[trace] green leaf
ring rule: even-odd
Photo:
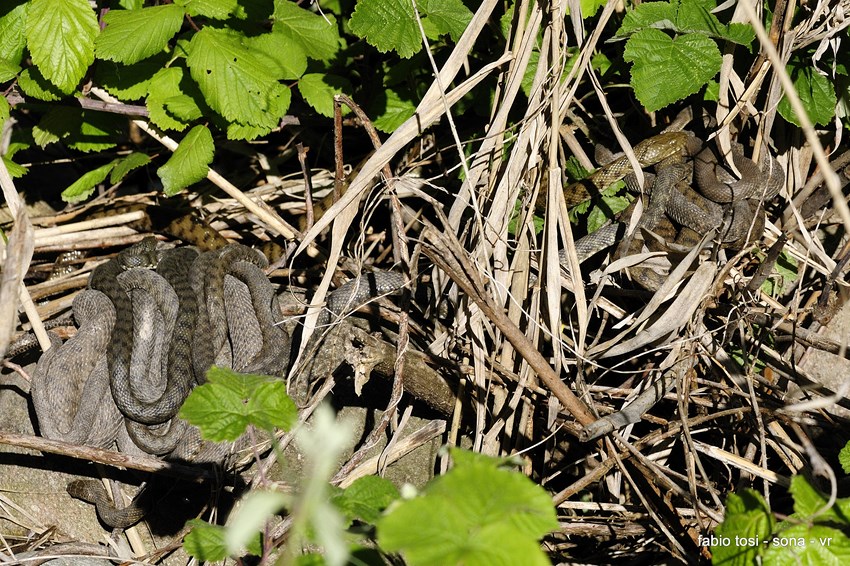
[[[180,416],[196,426],[201,430],[203,438],[215,441],[236,440],[250,424],[268,431],[276,427],[288,430],[297,419],[297,410],[293,401],[285,394],[285,383],[274,377],[246,374],[240,374],[224,368],[214,367],[207,372],[208,383],[196,388],[188,397],[180,412]]]
[[[850,474],[850,442],[848,442],[841,450],[838,455],[839,461],[843,470],[846,474]],[[2,123],[1,119],[0,123]]]
[[[717,564],[740,565],[753,564],[756,557],[761,552],[763,543],[768,540],[773,530],[774,519],[766,503],[760,494],[754,490],[746,489],[740,494],[730,494],[727,499],[724,521],[717,527],[711,541],[712,563]],[[742,545],[741,538],[747,539]]]
[[[184,13],[180,6],[173,4],[166,4],[137,10],[111,10],[104,17],[104,21],[107,25],[95,41],[95,53],[99,58],[111,60],[129,65],[140,61],[162,51],[167,46],[168,42],[179,30],[182,24]]]
[[[850,563],[850,540],[842,531],[821,525],[813,525],[799,524],[782,531],[773,536],[770,547],[764,552],[763,563],[773,566],[820,565],[841,565]]]
[[[20,68],[18,65],[4,59],[0,59],[0,83],[6,82],[15,78],[20,70]]]
[[[58,88],[44,78],[36,67],[30,67],[22,71],[18,79],[18,83],[24,93],[29,96],[46,101],[54,101],[59,100],[65,96]]]
[[[7,0],[0,8],[0,60],[4,60],[11,65],[17,65],[21,63],[26,42],[25,30],[27,11],[29,4],[21,0],[11,2]]]
[[[249,125],[265,127],[276,124],[281,116],[279,100],[285,96],[284,88],[268,70],[261,60],[241,44],[238,35],[207,27],[194,35],[189,47],[190,52],[187,61],[192,77],[198,84],[209,106],[228,121]]]
[[[829,124],[834,117],[837,98],[834,90],[828,78],[820,74],[815,67],[810,64],[804,65],[796,62],[785,67],[794,82],[795,89],[800,99],[804,109],[813,123],[823,125]],[[788,101],[785,95],[778,104],[777,111],[785,120],[794,124],[800,126],[799,120]]]
[[[110,184],[116,184],[132,171],[147,164],[151,161],[150,157],[146,154],[138,152],[134,152],[118,160],[112,172],[110,179]]]
[[[0,96],[0,131],[2,131],[2,127],[4,123],[10,116],[11,107],[8,101],[4,96]]]
[[[581,13],[584,20],[593,16],[597,13],[599,9],[607,3],[606,0],[580,0]]]
[[[32,128],[33,139],[38,146],[42,148],[51,143],[55,143],[80,131],[82,120],[82,110],[66,107],[54,107],[45,114],[38,123]]]
[[[358,479],[341,493],[332,498],[332,503],[344,513],[349,522],[355,519],[360,519],[367,523],[372,524],[376,523],[385,509],[399,497],[398,489],[388,480],[375,476],[366,476]]]
[[[109,61],[98,61],[95,70],[95,81],[111,94],[125,101],[139,100],[147,95],[151,80],[158,72],[164,69],[170,56],[164,52],[160,53],[132,65],[125,65]]]
[[[237,0],[182,0],[174,3],[184,6],[192,17],[203,16],[210,18],[222,20],[225,19],[235,11],[238,4]]]
[[[127,120],[119,115],[93,111],[83,111],[79,132],[68,140],[68,147],[85,152],[103,151],[114,147],[125,132]]]
[[[385,105],[381,114],[377,116],[373,123],[376,129],[386,133],[391,133],[415,113],[416,106],[413,101],[407,98],[403,99],[397,91],[388,88],[383,90],[382,94],[385,98]]]
[[[451,471],[429,483],[422,497],[404,501],[390,510],[377,524],[379,546],[386,551],[402,553],[409,565],[465,564],[470,565],[514,564],[537,565],[550,564],[536,540],[558,527],[551,499],[545,491],[522,474],[497,467],[498,461],[478,454],[455,458],[456,450],[452,454],[456,465]]]
[[[201,109],[192,97],[184,94],[181,94],[165,99],[164,104],[167,111],[172,115],[183,121],[189,122],[200,118],[203,114]]]
[[[645,2],[626,14],[616,36],[624,37],[645,29],[667,29],[678,34],[697,33],[711,37],[743,45],[750,45],[756,36],[750,25],[740,23],[723,25],[711,11],[715,6],[714,2],[707,2],[703,0],[675,0],[671,2]]]
[[[184,94],[180,86],[184,76],[184,69],[177,67],[163,68],[153,76],[149,83],[148,95],[146,105],[149,111],[149,119],[160,128],[181,131],[185,129],[188,124],[170,113],[166,107],[166,103],[178,96]]]
[[[242,43],[255,54],[258,59],[262,60],[272,74],[279,80],[288,80],[297,79],[303,75],[307,67],[307,57],[303,50],[282,33],[278,32],[273,32],[257,36],[245,38]]]
[[[655,111],[695,93],[712,78],[716,75],[720,68],[722,61],[721,55],[714,41],[702,35],[690,34],[671,39],[665,32],[654,29],[644,29],[631,36],[624,50],[624,59],[634,63],[631,72],[631,84],[638,98],[648,111]]]
[[[28,170],[24,167],[12,161],[16,153],[21,150],[30,148],[28,144],[13,141],[9,146],[6,155],[2,157],[10,175],[14,178],[18,178],[24,176]],[[0,97],[2,99],[6,102],[4,97]]]
[[[192,184],[201,180],[207,176],[209,164],[213,161],[214,149],[212,135],[206,126],[199,125],[194,127],[180,143],[177,149],[169,159],[157,172],[163,183],[164,192],[166,196],[173,196]]]
[[[335,18],[327,13],[324,17],[298,7],[295,3],[288,0],[275,0],[273,31],[281,34],[293,45],[300,49],[309,58],[322,61],[328,61],[336,55],[339,49],[340,39]]]
[[[349,22],[351,31],[360,37],[365,38],[368,43],[383,53],[394,50],[403,58],[409,58],[421,49],[422,45],[420,32],[415,20],[412,4],[405,0],[360,0],[357,4]]]
[[[298,86],[299,90],[304,98],[318,113],[327,117],[332,117],[334,104],[333,99],[334,95],[342,93],[352,94],[353,88],[350,82],[346,79],[337,75],[327,74],[306,74],[299,81]]]
[[[219,526],[209,524],[199,519],[191,519],[185,524],[193,529],[184,537],[183,545],[186,552],[201,562],[206,561],[210,562],[215,561],[223,561],[227,556],[224,528]]]
[[[45,77],[60,90],[66,94],[72,92],[94,60],[94,41],[99,31],[97,20],[87,0],[32,0],[27,17],[27,44],[34,63]]]
[[[828,499],[810,484],[805,476],[797,475],[792,478],[791,486],[789,490],[794,499],[794,513],[793,517],[807,521],[834,523],[843,527],[850,525],[850,498],[840,498],[836,500],[834,505],[827,508]]]
[[[114,159],[113,161],[86,173],[62,192],[61,196],[64,201],[70,203],[76,203],[88,199],[94,191],[96,187],[99,183],[103,182],[119,161]]]
[[[417,3],[423,23],[427,22],[435,27],[438,35],[448,34],[453,40],[457,41],[465,30],[472,18],[473,14],[460,0],[427,0]]]

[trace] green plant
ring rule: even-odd
[[[342,450],[351,442],[348,426],[336,424],[330,410],[323,406],[315,415],[311,427],[295,430],[296,438],[307,461],[305,473],[294,496],[264,489],[248,493],[229,527],[219,527],[195,519],[185,541],[186,551],[200,560],[221,560],[227,556],[248,553],[260,556],[281,555],[285,561],[302,563],[301,550],[308,542],[323,548],[309,563],[344,564],[353,556],[365,551],[373,532],[377,531],[378,552],[400,552],[410,565],[477,564],[544,564],[549,563],[536,540],[558,527],[551,500],[544,490],[519,473],[508,468],[511,462],[454,449],[450,451],[455,468],[430,482],[420,495],[408,488],[402,500],[393,484],[379,477],[362,477],[344,490],[328,484]],[[295,419],[294,405],[284,392],[283,382],[262,376],[237,374],[214,366],[208,373],[208,383],[195,389],[182,407],[180,415],[199,428],[205,440],[236,440],[251,425],[271,432],[276,425],[289,429]],[[267,520],[287,508],[293,521],[281,550],[260,535]]]
[[[713,564],[733,565],[768,564],[844,564],[850,557],[850,539],[847,534],[850,523],[850,498],[837,498],[831,506],[828,499],[809,483],[804,476],[798,475],[792,479],[790,491],[794,501],[794,513],[781,522],[777,522],[764,499],[758,492],[748,489],[739,494],[730,494],[726,503],[726,516],[713,535],[700,537],[700,544],[711,547]]]

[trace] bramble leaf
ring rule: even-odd
[[[429,22],[436,30],[438,35],[448,34],[453,40],[457,41],[465,30],[472,18],[472,12],[465,6],[461,0],[426,0],[416,3],[424,22]]]
[[[281,115],[279,100],[285,90],[258,57],[240,43],[239,35],[207,27],[198,32],[190,42],[187,62],[193,79],[197,82],[208,104],[214,110],[228,121],[262,127],[276,124]]]
[[[351,83],[346,79],[337,75],[313,73],[304,75],[299,81],[298,87],[301,94],[304,98],[318,113],[327,117],[333,117],[333,98],[335,94],[344,93],[351,95],[353,90]]]
[[[44,77],[65,94],[72,92],[94,60],[94,41],[99,31],[97,20],[87,0],[32,0],[27,17],[27,44],[34,63],[39,69]]]
[[[458,450],[453,450],[455,467],[446,474],[431,481],[426,488],[423,496],[401,502],[377,522],[378,541],[382,549],[392,552],[401,552],[410,565],[467,564],[512,564],[541,565],[549,563],[537,542],[540,537],[558,527],[551,499],[544,490],[520,473],[499,467],[497,460],[477,454],[454,458]]]
[[[157,73],[165,68],[169,55],[162,51],[160,54],[149,57],[132,65],[125,65],[110,61],[98,61],[95,71],[95,81],[111,94],[125,101],[139,100],[147,95],[151,80]]]
[[[404,0],[361,0],[357,3],[349,23],[352,32],[366,39],[368,43],[383,53],[394,50],[403,58],[409,58],[420,50],[422,44],[419,30],[415,20],[412,4]]]
[[[374,126],[379,130],[386,133],[391,133],[415,113],[416,106],[411,100],[403,99],[395,90],[387,88],[382,92],[386,99],[386,103],[382,113],[373,122]]]
[[[237,0],[181,0],[174,3],[185,7],[192,17],[203,16],[214,19],[225,19],[236,10],[238,4]]]
[[[106,178],[116,165],[119,160],[113,160],[112,162],[97,168],[84,174],[76,181],[62,192],[61,196],[64,201],[70,203],[76,203],[88,199],[94,191],[97,185],[106,179]]]
[[[121,159],[117,160],[117,162],[110,176],[110,181],[112,184],[116,184],[132,171],[150,162],[151,158],[146,154],[138,152],[134,152]]]
[[[134,10],[111,10],[104,17],[106,27],[97,38],[95,45],[95,53],[99,58],[111,60],[129,65],[140,61],[158,53],[166,47],[168,42],[179,30],[182,24],[184,13],[183,9],[174,3]]]
[[[340,40],[335,19],[332,15],[327,14],[323,17],[305,10],[288,0],[275,0],[273,31],[279,33],[293,45],[298,47],[309,58],[326,62],[338,53]]]
[[[185,536],[183,542],[185,551],[199,561],[204,562],[223,561],[227,556],[227,548],[225,542],[225,531],[224,527],[209,524],[199,519],[191,519],[185,524],[191,527],[191,531]]]
[[[0,7],[0,53],[0,60],[4,60],[11,65],[17,65],[21,63],[24,49],[26,45],[25,24],[29,3],[18,0],[17,5],[13,5],[10,1],[4,2],[4,6]]]
[[[828,78],[820,74],[815,67],[795,61],[787,66],[787,70],[793,81],[795,88],[803,106],[811,121],[816,124],[825,125],[829,123],[834,116],[837,102],[835,91]],[[787,99],[787,96],[783,96],[778,105],[777,110],[785,120],[798,126],[800,122]]]
[[[721,23],[711,11],[715,3],[702,0],[674,0],[670,2],[645,2],[626,14],[616,36],[624,37],[645,29],[666,29],[678,34],[697,33],[743,45],[750,45],[756,36],[752,28],[747,24],[735,23],[727,25]]]
[[[740,546],[732,544],[723,544],[728,540],[735,540],[736,536],[743,537],[760,543],[768,540],[773,530],[774,518],[763,498],[757,491],[746,489],[739,494],[731,493],[726,500],[726,510],[723,522],[715,530],[718,541],[711,549],[714,564],[753,564],[755,557],[759,554],[761,546],[756,545],[748,545]]]
[[[267,69],[279,80],[288,80],[300,78],[307,69],[307,58],[303,50],[295,43],[291,41],[285,34],[278,32],[273,32],[258,36],[245,38],[242,43],[248,48],[260,59],[267,63]]]
[[[162,69],[153,76],[149,83],[149,93],[146,103],[149,113],[150,120],[160,128],[182,131],[186,128],[188,124],[169,112],[166,106],[167,102],[180,95],[184,94],[180,85],[184,75],[184,69],[180,67],[171,67]]]
[[[59,100],[65,95],[57,87],[44,78],[37,67],[30,67],[23,70],[18,77],[18,84],[24,93],[40,100],[49,101],[54,101]]]
[[[355,519],[360,519],[373,525],[380,517],[382,512],[394,501],[399,497],[398,489],[389,480],[376,476],[365,476],[356,480],[345,490],[331,498],[331,502],[344,513],[349,522]]]
[[[173,196],[192,184],[205,178],[208,172],[208,167],[214,157],[214,148],[212,136],[208,128],[204,126],[195,126],[180,143],[175,152],[163,166],[159,168],[157,172],[163,184],[165,196]]]
[[[631,83],[637,97],[648,111],[655,111],[695,93],[713,77],[718,73],[722,62],[722,57],[714,41],[704,35],[694,34],[683,35],[673,39],[663,32],[652,28],[639,31],[630,38],[625,47],[624,59],[633,63],[631,74]]]
[[[285,383],[279,379],[267,376],[237,373],[227,369],[213,366],[207,373],[208,382],[194,390],[186,400],[180,412],[180,416],[199,428],[204,439],[216,441],[234,440],[240,436],[250,424],[265,430],[270,430],[275,427],[289,429],[297,418],[297,410],[294,403],[285,393]]]

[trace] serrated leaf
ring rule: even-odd
[[[756,36],[750,25],[737,23],[729,25],[722,24],[711,11],[714,7],[714,2],[708,3],[701,0],[675,0],[671,2],[645,2],[626,14],[616,36],[624,37],[645,29],[666,29],[679,34],[697,33],[743,45],[750,45]]]
[[[19,71],[20,71],[20,67],[18,65],[4,59],[0,59],[0,83],[6,82],[15,78]]]
[[[212,136],[207,126],[195,126],[180,143],[177,149],[165,164],[158,169],[157,173],[163,183],[164,192],[166,196],[173,196],[192,184],[201,180],[207,176],[209,164],[213,161],[214,149]]]
[[[79,132],[68,139],[67,144],[70,148],[85,152],[103,151],[114,147],[122,136],[126,127],[126,120],[118,115],[92,111],[83,111]]]
[[[293,401],[285,394],[285,383],[274,377],[238,373],[223,368],[213,367],[207,373],[207,383],[195,389],[188,397],[180,411],[180,416],[199,428],[203,438],[215,441],[234,440],[244,433],[247,426],[252,425],[268,430],[277,427],[287,429],[294,423],[297,416],[297,410]]]
[[[0,9],[0,60],[4,60],[11,65],[18,65],[22,62],[23,51],[26,44],[25,26],[28,3],[21,0],[12,2],[6,1]]]
[[[125,65],[109,61],[98,61],[95,70],[95,81],[111,94],[125,101],[139,100],[147,95],[151,80],[158,72],[164,69],[169,58],[167,53],[163,52],[131,65]]]
[[[304,98],[318,113],[327,117],[332,117],[334,104],[333,99],[334,95],[344,93],[351,95],[353,90],[351,83],[346,79],[337,75],[315,73],[317,74],[306,74],[299,80],[298,87],[301,94]]]
[[[81,127],[82,119],[82,111],[72,108],[64,107],[54,107],[43,116],[37,125],[32,128],[33,139],[38,146],[43,148],[51,143],[55,143],[79,131]]]
[[[838,566],[850,563],[850,540],[842,531],[821,525],[814,525],[798,524],[790,527],[778,533],[771,539],[772,543],[764,553],[762,563],[774,566],[821,565],[833,565]]]
[[[111,184],[116,184],[132,171],[147,164],[152,160],[146,153],[134,152],[119,160],[112,172],[110,179]]]
[[[225,19],[235,11],[238,4],[237,0],[183,0],[175,3],[184,6],[192,17],[200,16],[204,16],[209,18],[222,20]]]
[[[291,100],[291,92],[287,87],[282,87],[277,92],[278,96],[271,100],[272,106],[266,117],[271,118],[264,124],[259,126],[234,123],[227,125],[227,138],[233,140],[252,140],[267,134],[277,127],[279,122],[279,118],[284,116],[289,107]]]
[[[766,503],[760,494],[754,490],[746,489],[739,494],[732,493],[727,497],[724,521],[715,529],[716,541],[711,547],[713,563],[736,565],[753,564],[755,558],[760,552],[760,546],[756,544],[739,545],[731,544],[737,535],[761,543],[768,540],[773,530],[774,519]]]
[[[57,101],[64,97],[64,94],[54,85],[44,78],[36,67],[29,67],[21,72],[18,78],[18,84],[26,95],[45,101]]]
[[[595,15],[601,7],[605,5],[608,2],[605,0],[581,0],[580,3],[582,18],[585,19],[589,18]]]
[[[786,68],[794,83],[795,89],[806,112],[813,123],[822,125],[826,125],[834,118],[837,99],[834,89],[828,78],[820,74],[814,66],[797,63],[789,64]],[[800,126],[799,120],[788,101],[785,95],[778,104],[777,111],[785,120],[794,124]]]
[[[253,53],[241,44],[238,35],[206,27],[194,36],[189,47],[190,53],[187,61],[192,77],[198,85],[211,108],[229,121],[248,125],[261,126],[276,124],[281,115],[276,113],[276,100],[282,96],[283,87]]]
[[[545,491],[522,474],[497,467],[492,458],[476,455],[474,459],[455,458],[455,467],[445,475],[431,481],[426,488],[423,497],[402,501],[377,522],[378,541],[382,549],[392,552],[401,552],[410,565],[463,564],[470,565],[501,564],[549,564],[536,539],[558,527],[551,499]]]
[[[288,80],[297,79],[303,75],[307,67],[307,57],[301,47],[287,38],[283,33],[273,32],[253,37],[244,38],[243,42],[246,47],[252,50],[257,57],[267,63],[269,71],[279,80]]]
[[[170,40],[179,30],[182,24],[184,13],[180,6],[173,4],[167,4],[134,10],[111,10],[104,17],[106,27],[97,38],[95,42],[95,53],[100,58],[131,65],[162,51]]]
[[[331,499],[332,503],[344,513],[349,522],[358,519],[373,525],[380,517],[382,512],[394,501],[399,497],[398,489],[388,480],[375,476],[366,476],[356,480],[342,492]]]
[[[33,61],[44,77],[65,94],[72,92],[94,60],[94,41],[99,31],[97,20],[87,0],[31,0],[26,24],[27,45],[32,56]]]
[[[794,500],[794,513],[793,517],[808,521],[834,523],[843,527],[850,525],[850,498],[838,498],[832,506],[827,508],[828,499],[807,481],[804,475],[796,475],[792,479],[789,490]]]
[[[4,96],[0,96],[0,130],[2,130],[3,123],[10,117],[10,112],[11,108],[8,101]]]
[[[634,34],[627,42],[624,53],[624,59],[633,63],[631,71],[631,84],[637,97],[648,111],[655,111],[695,93],[712,78],[716,75],[720,68],[722,61],[721,55],[714,41],[702,35],[690,34],[671,39],[665,32],[654,29],[644,29]]]
[[[76,181],[61,193],[62,198],[65,202],[72,203],[76,203],[88,199],[94,191],[96,187],[99,183],[103,182],[119,161],[114,159],[112,162],[97,168],[84,174]]]
[[[186,552],[201,562],[223,561],[227,556],[227,550],[224,538],[225,535],[223,527],[212,525],[198,519],[191,519],[185,524],[193,529],[184,537],[183,546]]]
[[[846,474],[850,474],[850,442],[848,442],[841,450],[838,455],[839,461],[843,470]]]
[[[324,17],[310,12],[299,7],[295,3],[288,0],[275,0],[273,31],[281,34],[290,42],[296,46],[311,59],[326,61],[335,56],[339,49],[340,39],[335,18],[327,13]]]
[[[386,133],[391,133],[415,113],[416,106],[412,100],[402,98],[399,93],[392,89],[387,88],[383,90],[382,94],[385,99],[385,103],[381,113],[377,116],[373,122],[374,126],[379,130]]]
[[[412,4],[404,0],[360,0],[357,4],[349,22],[350,30],[360,37],[365,38],[368,43],[383,53],[394,50],[403,58],[409,58],[421,49],[422,44],[419,30],[415,20]]]
[[[146,104],[149,111],[149,119],[161,129],[182,131],[188,126],[186,122],[179,120],[168,112],[166,108],[166,101],[183,94],[180,84],[183,78],[184,70],[179,67],[171,67],[159,70],[149,82],[148,93]]]
[[[426,0],[417,4],[418,8],[424,18],[423,23],[427,22],[435,27],[438,35],[448,34],[455,41],[459,39],[471,20],[473,15],[471,11],[465,6],[461,0]]]
[[[17,152],[29,148],[29,145],[18,141],[12,141],[9,145],[6,155],[2,157],[9,173],[14,178],[19,178],[26,174],[28,170],[24,167],[16,163],[12,160]],[[0,97],[0,99],[5,101],[5,97]]]
[[[172,115],[183,121],[189,122],[197,119],[202,116],[202,111],[193,98],[185,94],[181,94],[176,96],[165,99],[164,104],[167,111]]]

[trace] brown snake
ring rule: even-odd
[[[146,510],[139,506],[136,501],[131,502],[128,506],[121,509],[116,508],[110,499],[102,483],[96,480],[72,480],[66,487],[67,492],[73,497],[95,505],[98,515],[104,523],[114,528],[127,528],[137,523],[144,517]]]
[[[737,179],[721,164],[709,146],[700,150],[701,142],[690,132],[668,132],[646,139],[634,147],[635,154],[642,167],[656,165],[659,175],[649,182],[650,203],[638,227],[652,229],[665,213],[679,224],[699,233],[707,233],[715,228],[719,230],[721,241],[734,247],[743,247],[755,219],[757,223],[752,233],[760,233],[759,224],[764,218],[755,216],[760,199],[770,200],[778,193],[784,183],[784,174],[771,155],[765,151],[760,167],[744,156],[740,145],[733,148],[732,156],[736,166],[742,174],[742,179]],[[613,223],[575,242],[580,262],[623,237],[624,225]],[[599,191],[631,174],[631,166],[625,157],[620,157],[607,164],[588,179]],[[591,197],[586,183],[577,183],[569,187],[564,194],[569,206]],[[691,189],[685,181],[689,156],[693,156],[694,177],[698,190]],[[723,206],[732,207],[728,214]],[[626,185],[633,186],[634,180]]]

